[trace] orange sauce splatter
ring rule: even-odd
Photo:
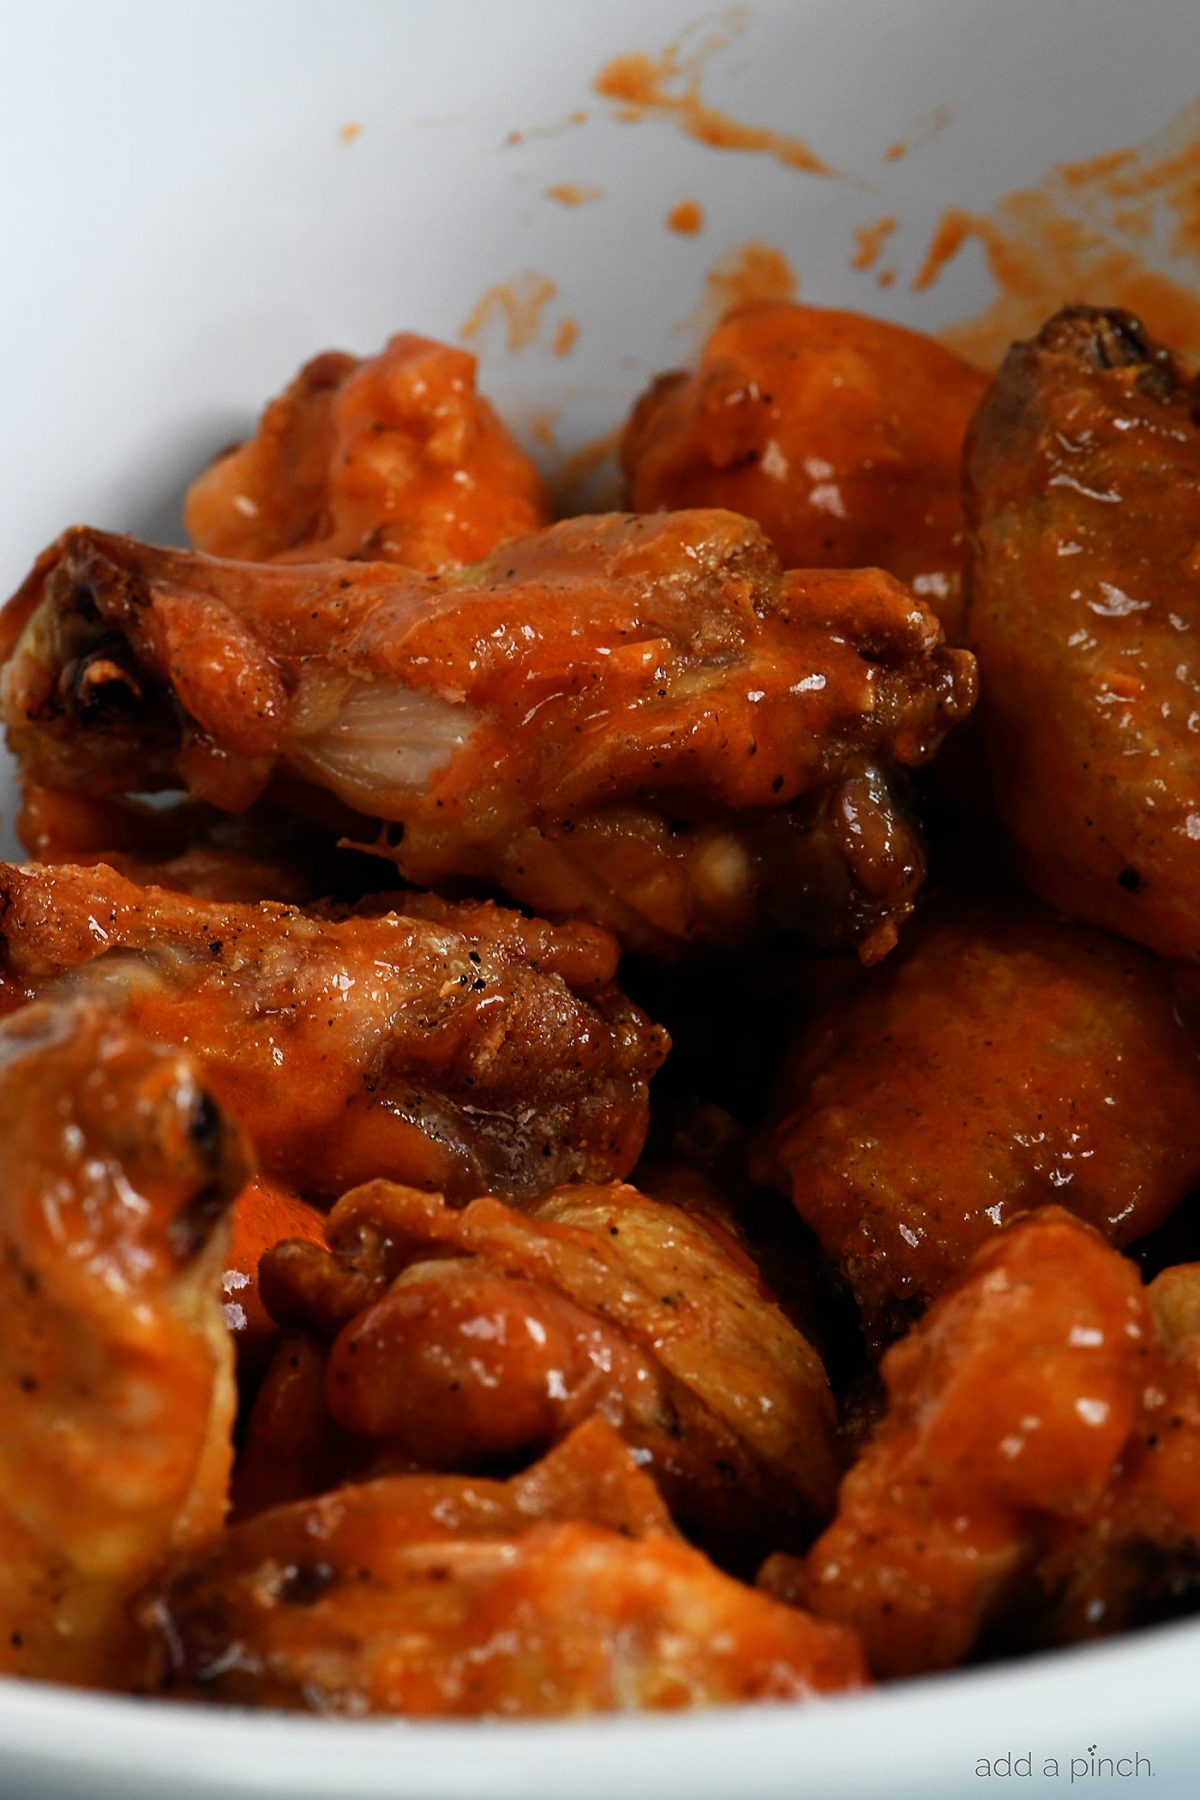
[[[532,270],[526,270],[511,280],[494,284],[486,290],[460,329],[459,337],[468,343],[477,338],[493,318],[500,319],[504,330],[507,353],[515,354],[526,348],[538,335],[546,306],[558,290],[554,282]]]
[[[527,419],[525,428],[530,440],[544,450],[557,453],[558,447],[557,425],[561,415],[561,409],[554,407],[544,407],[531,412]]]
[[[560,321],[556,329],[552,345],[554,354],[561,357],[570,354],[578,339],[580,329],[576,318],[566,314]]]
[[[358,122],[347,122],[339,128],[339,138],[343,145],[350,145],[361,133],[364,127]]]
[[[590,116],[586,109],[576,109],[564,117],[541,126],[528,127],[523,130],[513,130],[506,134],[505,142],[512,144],[520,144],[529,139],[539,139],[556,137],[568,129],[584,124]]]
[[[880,270],[876,276],[877,285],[883,288],[889,288],[894,284],[897,276],[897,270],[890,266]]]
[[[962,355],[985,366],[994,364],[1013,340],[1030,336],[1058,306],[1075,301],[1124,306],[1139,314],[1153,334],[1180,348],[1200,352],[1200,104],[1195,102],[1145,143],[1051,169],[1038,187],[1010,192],[986,215],[951,209],[942,216],[912,285],[916,291],[927,290],[970,240],[979,243],[998,292],[981,313],[944,329],[938,336]]]
[[[585,186],[568,183],[559,183],[547,187],[542,191],[545,197],[565,206],[578,207],[599,200],[602,196],[602,191],[599,187]]]
[[[714,20],[698,21],[656,55],[635,51],[614,58],[600,70],[593,83],[596,92],[619,103],[618,118],[634,121],[653,116],[672,118],[686,135],[713,147],[769,155],[786,166],[809,173],[828,175],[835,173],[801,138],[763,126],[742,123],[704,100],[701,88],[707,63],[745,29],[745,8],[735,6]]]
[[[797,279],[786,257],[780,249],[764,242],[752,240],[727,252],[712,265],[705,278],[704,289],[696,308],[675,330],[692,335],[698,343],[705,338],[725,314],[735,307],[759,301],[791,300],[799,292]]]
[[[666,214],[665,223],[670,230],[681,235],[690,236],[698,235],[704,227],[705,217],[702,207],[695,200],[685,199],[679,202]]]
[[[854,233],[856,246],[851,265],[857,270],[869,270],[877,262],[887,238],[896,230],[896,218],[890,215],[881,218],[872,224],[857,228]]]
[[[942,104],[923,115],[915,122],[911,134],[906,138],[892,143],[885,152],[885,160],[892,162],[898,161],[915,150],[923,148],[937,138],[957,117],[957,109],[947,104]]]

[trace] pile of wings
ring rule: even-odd
[[[691,373],[661,376],[635,406],[621,443],[628,512],[564,519],[457,349],[402,335],[374,359],[318,356],[190,489],[186,551],[76,526],[45,550],[0,617],[0,710],[19,775],[24,864],[0,866],[0,1672],[114,1690],[348,1714],[560,1714],[806,1697],[1109,1633],[1187,1610],[1200,1594],[1200,1009],[1200,378],[1129,315],[1077,305],[1010,352],[995,380],[903,329],[790,304],[730,314]]]

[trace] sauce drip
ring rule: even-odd
[[[796,297],[800,285],[784,253],[777,247],[761,241],[751,240],[728,251],[713,264],[706,275],[703,292],[694,310],[675,330],[695,336],[697,343],[703,341],[730,309],[761,301],[787,301]]]
[[[746,15],[743,7],[732,7],[716,19],[697,21],[656,55],[635,51],[613,58],[598,72],[593,84],[596,93],[620,103],[617,117],[633,122],[652,116],[672,118],[686,135],[711,147],[769,155],[789,168],[820,175],[836,174],[801,138],[768,127],[740,122],[703,99],[702,86],[707,63],[744,30]]]
[[[704,227],[705,219],[703,208],[694,200],[684,199],[677,203],[667,214],[665,220],[668,229],[681,235],[690,236],[698,235]]]
[[[895,230],[897,222],[894,216],[887,215],[868,225],[855,229],[855,249],[851,265],[857,270],[870,270],[878,260],[885,242]]]
[[[555,296],[558,287],[552,280],[532,270],[526,270],[510,280],[495,283],[485,291],[460,329],[459,336],[465,342],[471,342],[480,335],[493,317],[499,317],[503,326],[508,354],[518,354],[534,341],[540,331],[546,306]]]
[[[1189,105],[1145,143],[1053,168],[1037,187],[1014,190],[985,215],[951,208],[942,215],[912,286],[919,293],[933,286],[946,266],[973,240],[981,246],[998,294],[977,314],[940,331],[941,340],[965,357],[985,366],[996,363],[1012,340],[1030,338],[1059,306],[1084,299],[1100,304],[1124,306],[1140,316],[1153,334],[1184,350],[1200,350],[1200,104]],[[1184,264],[1178,274],[1168,274],[1162,264]]]
[[[564,206],[575,208],[599,200],[602,196],[602,191],[599,187],[564,183],[550,185],[543,189],[544,197]]]

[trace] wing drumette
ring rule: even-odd
[[[1014,1613],[1028,1612],[1038,1591],[1037,1570],[1049,1547],[1074,1534],[1103,1502],[1142,1415],[1143,1387],[1157,1373],[1150,1321],[1137,1270],[1083,1224],[1053,1206],[1019,1221],[985,1247],[882,1363],[889,1411],[842,1485],[837,1516],[810,1553],[803,1573],[786,1557],[768,1565],[762,1578],[769,1589],[798,1594],[818,1613],[860,1631],[874,1673],[904,1677],[957,1664]]]
[[[375,1181],[343,1197],[327,1220],[329,1252],[306,1242],[280,1245],[261,1264],[262,1295],[275,1317],[332,1339],[324,1395],[334,1426],[405,1466],[462,1470],[540,1452],[593,1412],[606,1417],[639,1452],[681,1522],[733,1564],[752,1568],[766,1548],[805,1539],[828,1511],[836,1478],[833,1403],[819,1357],[771,1298],[743,1247],[716,1223],[618,1184],[562,1188],[515,1209],[490,1196],[455,1209],[437,1197]]]
[[[697,1551],[678,1541],[652,1484],[604,1421],[592,1419],[536,1467],[508,1482],[414,1475],[383,1478],[263,1514],[226,1532],[209,1550],[182,1561],[146,1612],[160,1640],[155,1686],[167,1693],[217,1701],[346,1714],[548,1716],[806,1697],[864,1684],[862,1657],[852,1633],[787,1608],[721,1574]]]
[[[1171,1268],[1143,1291],[1134,1264],[1103,1244],[1091,1228],[1052,1206],[1019,1220],[974,1256],[912,1331],[882,1361],[889,1410],[842,1486],[837,1515],[801,1567],[790,1557],[774,1558],[763,1571],[763,1584],[861,1632],[874,1672],[897,1677],[950,1666],[976,1651],[1078,1641],[1196,1608],[1200,1501],[1200,1266]]]
[[[551,519],[549,498],[536,470],[475,386],[476,359],[461,349],[402,333],[370,360],[332,352],[315,357],[267,408],[252,440],[222,456],[192,484],[184,513],[195,546],[217,555],[250,559],[362,558],[430,570],[472,562],[506,539],[535,529]]]
[[[172,1552],[202,1542],[219,1530],[226,1510],[235,1402],[232,1353],[219,1299],[227,1207],[248,1171],[242,1147],[185,1054],[149,1044],[123,1021],[96,1005],[34,1005],[0,1025],[0,1294],[4,1421],[0,1439],[0,1672],[85,1685],[127,1686],[135,1680],[142,1653],[128,1602]]]
[[[1180,1020],[1171,972],[1146,951],[1086,927],[1069,925],[1025,901],[933,901],[886,964],[824,1003],[806,1024],[785,1079],[782,1114],[763,1139],[758,1173],[791,1191],[796,1208],[843,1272],[862,1310],[869,1337],[879,1342],[895,1334],[1014,1212],[1055,1199],[1122,1246],[1158,1227],[1200,1178],[1200,1062],[1193,1039]]]
[[[298,805],[341,806],[347,836],[384,843],[406,879],[433,887],[463,879],[495,884],[544,915],[587,915],[632,946],[657,951],[689,941],[736,941],[766,927],[789,926],[818,943],[858,942],[867,958],[888,949],[923,875],[920,848],[893,787],[898,772],[926,761],[974,699],[974,668],[967,653],[946,650],[933,615],[880,572],[782,572],[758,529],[728,513],[700,512],[642,518],[614,515],[572,521],[518,541],[460,575],[424,578],[376,565],[265,566],[223,562],[78,529],[47,551],[7,613],[3,708],[12,746],[32,779],[97,795],[180,786],[231,811],[248,806],[273,782]]]
[[[1200,666],[1192,646],[1200,621],[1200,383],[1193,363],[1160,347],[1126,313],[1076,306],[1052,318],[1035,341],[1014,346],[973,426],[968,452],[966,494],[974,542],[967,638],[978,653],[984,699],[981,716],[992,788],[1031,887],[1060,910],[1123,933],[1171,957],[1200,960]]]
[[[311,1193],[330,1195],[384,1170],[413,1183],[468,1195],[489,1186],[511,1193],[538,1192],[549,1179],[606,1179],[633,1167],[646,1129],[647,1079],[665,1055],[665,1038],[615,988],[616,946],[604,933],[583,924],[553,927],[483,903],[447,903],[413,894],[371,917],[313,918],[290,906],[211,903],[133,884],[109,869],[0,865],[1,974],[11,1003],[49,991],[104,994],[153,1038],[190,1044],[216,1094],[248,1128],[266,1172]]]

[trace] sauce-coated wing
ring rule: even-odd
[[[475,392],[476,359],[464,350],[402,333],[370,360],[330,351],[310,361],[285,391],[268,405],[253,439],[222,456],[191,485],[185,510],[186,527],[197,548],[217,555],[253,560],[358,558],[429,570],[473,562],[504,540],[548,524],[552,512],[541,478],[486,400]]]
[[[959,1663],[1012,1608],[1021,1614],[1031,1605],[1038,1559],[1060,1534],[1086,1519],[1103,1500],[1141,1415],[1143,1388],[1155,1371],[1152,1325],[1136,1269],[1083,1224],[1057,1208],[1047,1208],[1015,1224],[980,1251],[906,1338],[887,1352],[882,1367],[889,1403],[886,1417],[843,1482],[836,1519],[810,1551],[801,1590],[812,1610],[860,1631],[873,1672],[881,1676],[910,1675]],[[766,1584],[788,1571],[766,1569]]]
[[[785,1078],[782,1112],[759,1146],[758,1173],[790,1191],[798,1211],[842,1270],[862,1309],[869,1338],[890,1338],[1014,1212],[1057,1200],[1122,1246],[1158,1227],[1200,1178],[1200,1057],[1178,1014],[1170,970],[1141,949],[1021,901],[936,901],[910,928],[895,956],[820,1007],[805,1025]]]
[[[120,1019],[96,1005],[34,1005],[0,1024],[0,1380],[4,1397],[0,1452],[0,1673],[86,1685],[129,1686],[142,1652],[127,1604],[171,1553],[207,1540],[220,1528],[226,1511],[235,1403],[232,1351],[221,1310],[220,1280],[225,1238],[222,1214],[248,1172],[242,1145],[184,1054],[149,1044]]]
[[[165,808],[137,799],[102,798],[24,783],[16,825],[20,840],[36,862],[85,866],[103,863],[141,885],[159,886],[209,900],[254,903],[265,899],[304,905],[342,891],[377,886],[388,865],[336,847],[335,839],[276,809],[260,806],[245,814],[228,814],[199,801],[183,801]]]
[[[131,883],[110,869],[0,865],[0,974],[13,999],[62,991],[104,995],[160,1042],[190,1044],[217,1096],[248,1129],[265,1171],[309,1193],[329,1195],[381,1173],[462,1195],[490,1187],[509,1193],[538,1192],[549,1179],[608,1179],[633,1167],[646,1129],[647,1081],[667,1050],[664,1037],[615,987],[616,946],[604,933],[583,924],[554,927],[484,903],[453,903],[407,894],[376,915],[315,918],[288,906],[208,903]]]
[[[1074,1642],[1196,1611],[1200,1600],[1200,1264],[1169,1267],[1145,1291],[1157,1338],[1159,1361],[1144,1389],[1142,1416],[1115,1478],[1081,1531],[1069,1534],[1049,1561],[1049,1573],[1061,1591],[1043,1634],[1053,1642]]]
[[[639,401],[625,430],[622,451],[631,504],[638,509],[723,506],[759,521],[787,567],[882,567],[902,579],[936,611],[957,643],[966,534],[959,493],[962,444],[968,422],[987,385],[987,377],[929,338],[881,320],[801,305],[763,302],[730,312],[710,337],[696,373],[662,375]]]
[[[920,848],[894,787],[899,772],[925,762],[974,701],[974,665],[966,652],[946,650],[933,614],[882,572],[783,572],[759,530],[728,513],[697,512],[644,518],[614,515],[570,521],[514,543],[460,575],[425,578],[379,564],[254,565],[216,560],[79,529],[48,550],[4,616],[3,712],[12,747],[32,779],[97,795],[180,787],[230,810],[244,809],[273,782],[299,805],[343,806],[346,834],[381,847],[411,882],[437,887],[464,879],[495,884],[544,915],[584,915],[614,930],[628,946],[660,951],[689,940],[733,942],[765,927],[789,927],[818,943],[859,942],[867,958],[889,948],[923,874]]]
[[[540,1465],[508,1482],[414,1475],[385,1478],[267,1513],[231,1529],[209,1550],[185,1559],[147,1608],[161,1647],[153,1684],[170,1695],[343,1714],[549,1716],[803,1697],[863,1685],[862,1658],[852,1634],[787,1608],[732,1580],[674,1537],[652,1486],[602,1420],[584,1425]]]
[[[1191,647],[1200,623],[1200,385],[1193,364],[1157,346],[1129,314],[1077,306],[1054,317],[1033,342],[1013,346],[972,430],[965,469],[974,550],[966,636],[980,658],[981,718],[993,793],[1031,887],[1058,909],[1127,935],[1173,958],[1200,959],[1200,663]]]
[[[358,1438],[372,1439],[407,1466],[464,1469],[538,1453],[594,1412],[608,1419],[637,1450],[682,1522],[727,1559],[751,1568],[767,1548],[804,1540],[828,1513],[836,1478],[833,1402],[819,1357],[769,1295],[748,1255],[717,1225],[623,1185],[566,1187],[514,1209],[491,1197],[458,1209],[414,1190],[374,1182],[342,1198],[327,1220],[332,1256],[309,1244],[284,1244],[263,1259],[263,1299],[276,1317],[332,1336],[325,1397],[336,1426]]]

